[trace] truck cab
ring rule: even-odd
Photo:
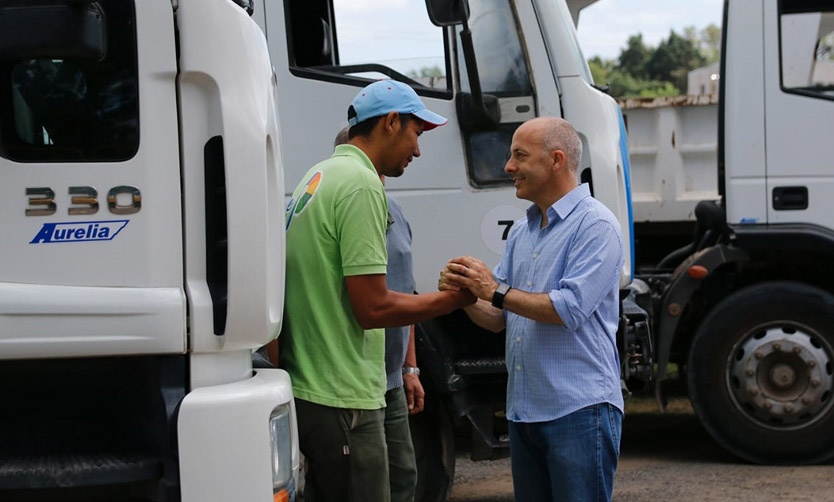
[[[0,224],[0,397],[4,403],[0,429],[0,500],[264,500],[293,495],[298,459],[291,385],[285,371],[252,368],[252,351],[274,338],[280,330],[283,304],[283,178],[273,76],[263,35],[242,6],[222,0],[107,0],[95,1],[34,0],[0,2]]]

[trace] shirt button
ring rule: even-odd
[[[521,337],[516,337],[516,341],[519,342],[521,342]]]
[[[528,281],[527,284],[527,286],[532,286],[532,282],[530,281]]]
[[[533,259],[535,259],[539,256],[538,255],[537,253],[533,253],[532,256]]]
[[[519,371],[521,371],[522,368],[521,365],[517,365],[516,368]]]

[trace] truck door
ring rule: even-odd
[[[291,192],[308,168],[331,154],[336,133],[346,125],[347,106],[360,89],[377,78],[391,78],[411,84],[430,109],[450,119],[448,124],[420,137],[422,157],[414,160],[404,177],[385,181],[388,190],[401,202],[410,218],[414,235],[416,277],[421,291],[433,288],[437,273],[449,257],[470,253],[496,263],[511,223],[522,215],[527,203],[516,199],[504,167],[513,133],[520,123],[537,115],[536,87],[531,76],[538,72],[545,81],[552,72],[546,56],[537,59],[533,70],[529,52],[545,55],[545,48],[530,3],[499,0],[471,2],[469,20],[481,88],[500,106],[500,122],[487,127],[463,124],[456,101],[472,90],[460,41],[461,26],[438,27],[431,23],[424,2],[393,3],[380,0],[358,3],[347,0],[288,0],[256,6],[263,8],[270,53],[278,78],[278,102],[285,163],[287,192]],[[527,41],[522,26],[531,26],[538,34]],[[548,112],[559,114],[558,99],[553,99]],[[551,77],[548,89],[555,98],[555,84]]]
[[[831,140],[831,132],[834,128],[834,0],[814,2],[782,2],[770,4],[765,13],[765,96],[768,223],[806,223],[832,227],[831,216],[834,206],[830,195],[834,189],[834,144]]]
[[[177,110],[175,89],[176,61],[172,7],[168,0],[102,0],[97,2],[32,2],[31,9],[15,4],[0,16],[0,195],[0,338],[4,339],[0,358],[18,358],[180,352],[185,350],[185,306],[182,291],[182,258]],[[37,6],[50,3],[52,10]]]

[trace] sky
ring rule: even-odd
[[[405,73],[410,69],[444,65],[442,30],[429,23],[424,0],[334,0],[337,30],[339,30],[339,50],[342,64],[377,61]],[[655,46],[673,30],[682,35],[684,27],[693,26],[700,30],[712,23],[720,26],[724,0],[599,0],[581,11],[577,30],[581,47],[586,58],[597,56],[607,59],[616,59],[630,35],[642,33],[645,44]]]
[[[642,32],[644,44],[656,47],[660,41],[668,37],[671,30],[681,35],[686,26],[694,26],[699,30],[712,23],[720,27],[724,0],[600,0],[581,11],[577,29],[580,45],[586,58],[598,56],[604,59],[616,59],[630,36]]]

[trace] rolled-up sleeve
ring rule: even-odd
[[[617,231],[609,221],[599,220],[576,236],[567,258],[564,274],[558,282],[558,288],[549,292],[551,303],[566,327],[573,330],[581,323],[586,322],[605,297],[608,291],[612,276],[619,275],[619,264],[623,252],[622,243]]]

